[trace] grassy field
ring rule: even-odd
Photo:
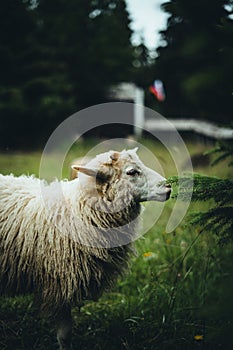
[[[171,233],[166,233],[166,223],[175,201],[171,199],[167,202],[162,214],[154,227],[142,238],[136,242],[138,253],[137,257],[132,258],[131,268],[125,277],[120,279],[114,290],[103,295],[98,302],[86,302],[80,313],[74,308],[73,312],[74,324],[74,334],[73,341],[74,349],[90,350],[141,350],[224,349],[231,349],[233,338],[233,281],[232,274],[233,250],[231,245],[219,246],[212,232],[200,233],[202,228],[189,225],[189,212],[207,209],[212,203],[198,203],[192,204],[184,221]],[[55,331],[48,321],[40,318],[31,298],[31,296],[11,299],[0,299],[0,350],[9,349],[27,350],[57,349]],[[5,174],[9,173],[20,174],[39,174],[41,151],[24,154],[20,152],[0,154],[0,172]],[[186,144],[192,159],[195,172],[223,177],[232,177],[232,171],[225,162],[211,168],[209,157],[203,157],[203,152],[212,147],[198,142],[187,142]],[[162,165],[166,176],[175,175],[175,166],[165,149],[160,145],[147,140],[142,140],[142,144],[154,153]],[[75,145],[64,160],[63,177],[70,177],[69,165],[74,158],[82,156],[95,145],[96,140]],[[51,164],[56,163],[56,159],[51,159]],[[183,160],[185,166],[186,159]]]

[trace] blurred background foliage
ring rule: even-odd
[[[0,114],[1,121],[0,132],[0,147],[9,148],[42,146],[56,126],[71,114],[81,109],[97,103],[106,102],[106,91],[112,84],[123,81],[135,83],[146,90],[146,105],[162,113],[167,117],[202,118],[227,123],[231,122],[232,82],[232,70],[233,52],[232,43],[233,29],[231,16],[233,5],[233,0],[186,0],[173,0],[164,3],[162,7],[169,15],[166,29],[161,32],[161,46],[156,48],[153,56],[143,42],[137,46],[133,46],[131,40],[130,18],[124,0],[2,0],[0,11]],[[164,82],[167,97],[164,103],[157,102],[147,89],[156,77]]]
[[[97,0],[93,1],[79,0],[43,0],[37,1],[7,0],[1,2],[0,19],[0,104],[1,128],[0,133],[1,145],[17,146],[42,144],[61,121],[65,119],[71,114],[85,107],[104,101],[106,88],[111,84],[124,80],[131,80],[133,53],[133,48],[130,42],[131,32],[129,28],[129,20],[124,1]]]
[[[175,114],[213,120],[217,122],[228,122],[232,117],[231,111],[232,101],[232,72],[233,49],[232,42],[233,30],[232,19],[233,1],[217,0],[198,0],[194,1],[176,0],[162,4],[163,9],[170,14],[167,25],[167,29],[161,33],[164,41],[165,45],[158,48],[158,58],[154,67],[155,74],[160,75],[161,79],[166,83],[167,93],[167,98],[164,110],[166,114]]]

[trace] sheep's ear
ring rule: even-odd
[[[136,147],[131,151],[134,151],[136,154],[138,150],[138,147]]]
[[[113,161],[117,161],[120,155],[120,153],[118,152],[112,152],[110,156],[110,159]]]
[[[79,172],[81,172],[89,176],[96,177],[98,173],[98,169],[86,167],[84,166],[73,165],[72,168],[73,169]]]
[[[72,168],[73,169],[79,172],[81,172],[89,176],[97,178],[95,180],[102,183],[108,180],[109,176],[109,174],[107,174],[101,171],[96,168],[92,168],[83,166],[73,165]]]

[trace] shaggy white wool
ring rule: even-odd
[[[71,305],[87,298],[97,299],[104,290],[112,285],[116,278],[126,268],[129,256],[133,249],[130,244],[111,248],[111,244],[121,239],[122,235],[133,235],[130,241],[134,240],[136,219],[140,211],[140,205],[131,201],[130,195],[122,185],[122,194],[119,190],[116,200],[112,206],[124,202],[125,210],[112,214],[105,208],[106,202],[97,198],[87,198],[80,187],[79,180],[56,182],[48,184],[36,178],[23,176],[18,177],[0,175],[0,294],[11,295],[34,292],[39,293],[44,309],[50,311],[57,305]]]

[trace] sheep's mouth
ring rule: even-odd
[[[150,201],[155,201],[162,202],[167,201],[170,197],[171,193],[171,189],[172,188],[168,187],[164,189],[166,190],[153,194],[148,194],[147,197],[141,198],[141,202]]]
[[[160,195],[159,194],[159,199],[156,199],[159,201],[164,202],[162,201],[166,201],[170,198],[171,192],[172,191],[169,191],[164,194]]]
[[[170,193],[166,193],[164,194],[160,194],[153,196],[148,196],[147,199],[143,200],[146,201],[154,201],[163,202],[167,201],[170,197]]]

